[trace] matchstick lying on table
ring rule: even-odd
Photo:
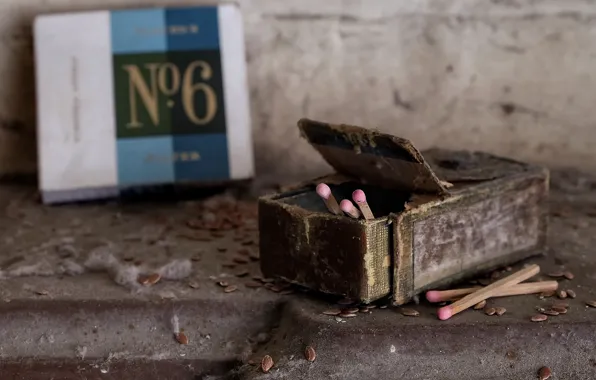
[[[328,210],[333,214],[337,215],[341,215],[342,211],[339,206],[335,198],[331,192],[330,187],[324,183],[320,183],[316,188],[317,193],[323,200]]]
[[[362,190],[358,189],[352,193],[352,198],[362,213],[362,214],[366,220],[370,220],[374,219],[374,216],[366,200],[366,196],[364,192]]]
[[[361,218],[360,217],[360,213],[357,208],[353,205],[351,201],[345,199],[340,202],[340,206],[341,210],[349,216],[355,219]]]
[[[540,272],[540,266],[533,264],[517,272],[510,275],[476,291],[449,305],[439,308],[437,312],[439,319],[444,320],[448,319],[454,315],[482,301],[492,297],[506,289],[534,276]]]
[[[536,282],[517,284],[501,290],[500,292],[491,297],[500,297],[518,295],[533,294],[558,290],[558,281],[543,281],[541,282]],[[481,287],[473,287],[467,288],[445,290],[441,291],[433,290],[426,293],[427,300],[434,303],[454,300],[483,288]]]

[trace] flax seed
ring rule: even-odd
[[[179,344],[186,345],[189,343],[188,337],[182,332],[180,332],[176,334],[175,333],[175,337]]]
[[[274,362],[271,356],[267,355],[266,355],[262,358],[261,363],[261,370],[265,373],[269,372],[269,370],[273,367],[274,363]]]
[[[369,309],[364,307],[365,308],[361,308],[360,307],[359,312],[364,313],[369,313],[370,311]]]
[[[219,281],[217,284],[222,287],[224,287],[224,288],[229,286],[229,283],[225,281]]]
[[[416,310],[407,308],[404,308],[400,310],[400,313],[405,316],[410,316],[415,317],[419,316],[420,313]]]
[[[547,367],[541,367],[538,372],[539,380],[547,380],[551,377],[552,373],[552,371]]]
[[[354,301],[350,299],[346,299],[348,298],[337,301],[337,304],[340,305],[350,305],[354,303]]]
[[[378,307],[381,309],[385,309],[388,308],[388,304],[385,304]]]
[[[156,284],[161,278],[161,276],[157,273],[153,273],[153,274],[146,276],[140,276],[138,280],[139,283],[146,286],[150,286]]]
[[[479,310],[483,309],[486,305],[486,300],[482,300],[473,307],[474,310]]]
[[[505,269],[506,272],[511,272],[513,268],[511,266],[507,266]]]
[[[242,257],[238,257],[238,256],[233,258],[233,261],[240,264],[245,264],[249,262],[246,258]]]
[[[275,281],[274,279],[268,278],[263,278],[261,281],[264,283],[271,283]]]
[[[496,307],[495,309],[495,313],[497,316],[501,316],[502,315],[506,312],[506,308],[502,307]]]
[[[378,306],[374,304],[369,304],[371,305],[366,305],[366,308],[370,310],[373,309],[374,309]]]
[[[237,286],[233,285],[231,285],[226,287],[225,286],[224,291],[225,293],[229,293],[233,292],[237,290]]]
[[[567,294],[566,291],[562,290],[558,290],[560,291],[557,291],[557,294],[558,298],[563,299],[567,298]]]
[[[249,250],[245,248],[242,248],[238,250],[238,254],[242,255],[243,256],[248,256],[250,255],[250,251]]]
[[[262,284],[258,282],[254,281],[250,281],[246,283],[245,282],[245,286],[249,288],[257,288],[262,287]]]
[[[550,276],[548,277],[559,278],[564,276],[564,273],[559,271],[555,271],[557,272],[551,272],[546,275]]]
[[[189,281],[188,286],[191,288],[195,289],[199,288],[199,284],[197,282],[193,281]]]
[[[314,362],[316,358],[316,352],[312,346],[307,346],[305,350],[305,356],[306,360],[310,362]]]
[[[586,301],[585,304],[590,307],[596,308],[596,300],[588,300],[590,301]]]
[[[252,275],[252,279],[257,281],[264,282],[262,277],[257,275],[253,276]]]
[[[487,315],[491,316],[495,314],[496,313],[496,309],[494,308],[490,307],[485,309],[484,308],[484,313]]]
[[[560,313],[554,310],[550,309],[542,311],[543,314],[550,316],[556,316],[560,314]]]
[[[552,297],[557,292],[553,291],[546,291],[548,292],[544,292],[540,293],[540,297]]]
[[[355,317],[358,315],[354,313],[341,313],[340,315],[339,313],[339,317],[346,318],[350,318]]]
[[[535,322],[539,322],[546,321],[548,318],[548,316],[543,314],[537,314],[531,317],[531,321]]]
[[[255,252],[251,252],[249,256],[250,259],[254,261],[256,261],[260,260],[260,257],[259,253]]]
[[[249,274],[249,271],[245,270],[241,270],[243,271],[236,272],[235,275],[235,276],[239,277],[243,277]]]
[[[48,295],[49,293],[49,291],[45,290],[39,290],[35,291],[36,294],[41,295]]]
[[[195,262],[200,261],[201,257],[200,259],[200,256],[194,255],[196,256],[191,257],[191,261]]]
[[[567,296],[572,299],[575,299],[576,298],[576,294],[574,290],[569,289],[565,292],[567,292]]]
[[[565,271],[563,274],[563,275],[566,279],[570,280],[574,279],[574,275],[573,273],[569,271]]]
[[[563,307],[565,308],[569,307],[569,303],[567,301],[557,300],[553,302],[553,306]]]
[[[355,307],[353,308],[347,308],[342,310],[342,312],[347,313],[354,313],[359,312],[359,308]]]
[[[337,309],[331,309],[329,310],[323,311],[322,315],[323,314],[326,315],[335,316],[341,314],[341,310]]]

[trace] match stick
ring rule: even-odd
[[[506,288],[491,297],[499,297],[519,295],[541,293],[543,292],[554,291],[558,289],[558,281],[544,281],[540,282],[521,283]],[[453,300],[474,292],[483,288],[481,287],[472,287],[470,288],[466,288],[445,290],[441,291],[433,290],[427,292],[426,295],[427,300],[434,303]]]
[[[345,199],[340,202],[340,206],[341,210],[349,216],[355,219],[357,219],[360,217],[360,213],[357,208],[353,205],[351,201]]]
[[[341,216],[342,212],[335,198],[331,192],[331,190],[329,186],[321,182],[316,188],[317,193],[323,200],[328,210],[333,214]]]
[[[358,189],[353,192],[352,197],[354,201],[357,205],[366,220],[370,220],[374,219],[374,216],[366,200],[366,196],[364,192],[362,190]]]
[[[475,291],[450,305],[445,306],[438,309],[437,314],[440,320],[445,320],[466,309],[501,292],[505,289],[521,282],[539,273],[541,268],[537,265],[533,264],[521,270],[480,289]]]

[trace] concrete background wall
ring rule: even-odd
[[[596,0],[418,0],[240,0],[244,13],[254,138],[258,174],[264,183],[299,179],[325,172],[329,168],[298,135],[294,124],[302,116],[329,121],[375,127],[410,139],[421,148],[436,146],[479,149],[530,161],[557,166],[579,166],[596,171]],[[0,0],[0,174],[35,172],[35,97],[33,71],[31,25],[34,16],[42,13],[158,5],[202,4],[206,1],[72,0]]]

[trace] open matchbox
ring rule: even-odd
[[[406,139],[355,126],[337,125],[302,119],[298,124],[301,134],[337,172],[309,181],[281,193],[264,196],[259,199],[259,218],[261,269],[265,276],[279,278],[321,292],[343,296],[366,303],[391,295],[394,305],[406,304],[416,295],[540,253],[545,247],[548,218],[547,207],[549,173],[546,169],[485,153],[431,149],[421,153]],[[350,198],[355,189],[364,189],[369,206],[376,218],[368,221],[330,213],[314,189],[320,183],[328,184],[337,201]]]

